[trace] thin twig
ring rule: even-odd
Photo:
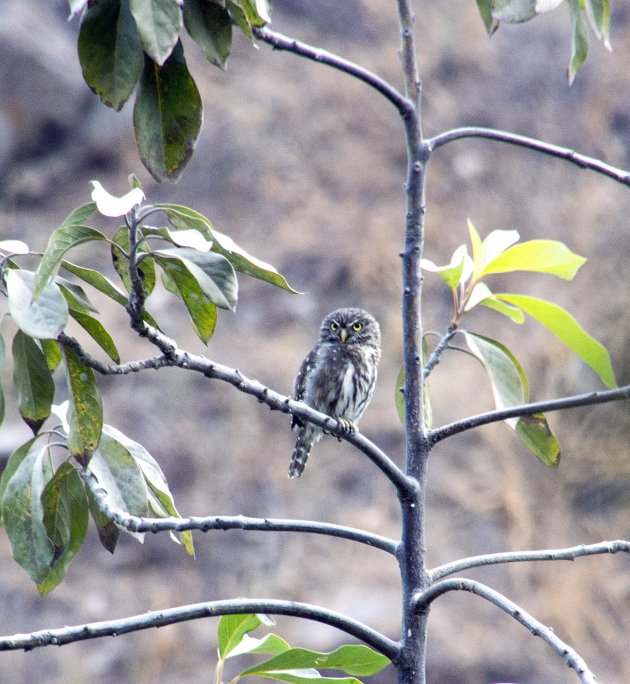
[[[315,47],[264,27],[258,28],[254,27],[253,32],[256,38],[271,45],[274,49],[288,51],[316,62],[324,64],[343,72],[370,86],[379,92],[396,107],[402,117],[408,116],[412,108],[411,103],[386,81],[368,70],[350,61],[325,50]]]
[[[563,658],[566,664],[574,670],[583,684],[596,684],[596,679],[584,660],[576,651],[558,637],[551,628],[547,627],[516,604],[500,593],[477,581],[463,578],[454,578],[447,580],[442,580],[425,591],[414,595],[415,609],[424,613],[432,602],[440,596],[451,591],[466,591],[477,595],[492,603],[508,614],[525,627],[535,636],[539,636],[559,655]]]
[[[505,563],[538,561],[572,561],[579,557],[603,554],[630,553],[630,541],[622,540],[616,540],[587,545],[581,545],[569,548],[516,552],[505,552],[490,554],[486,554],[464,558],[439,566],[428,572],[432,583],[449,575],[473,568]]]
[[[296,532],[317,534],[341,538],[361,543],[387,552],[395,556],[399,545],[393,540],[355,528],[317,521],[287,519],[257,518],[242,516],[212,516],[181,518],[170,517],[153,518],[134,516],[111,504],[107,492],[100,484],[88,467],[80,469],[79,473],[90,489],[98,506],[108,519],[132,532],[139,533],[145,532],[156,533],[164,531],[181,532],[187,530],[206,532],[210,530],[252,530],[274,532]]]
[[[452,324],[444,335],[440,337],[438,343],[429,356],[423,368],[423,379],[426,379],[430,374],[433,369],[439,362],[443,352],[447,348],[450,341],[457,332],[456,326]]]
[[[52,645],[59,646],[83,640],[112,636],[204,618],[238,614],[263,613],[291,616],[319,622],[336,628],[360,640],[392,660],[398,657],[400,648],[397,643],[364,624],[336,612],[309,604],[288,601],[268,599],[238,599],[205,602],[145,613],[121,619],[89,623],[82,625],[36,631],[29,634],[17,634],[0,637],[0,651],[19,650],[31,650],[35,648]]]
[[[630,385],[626,385],[619,388],[588,393],[550,400],[525,404],[504,409],[491,411],[473,416],[447,424],[430,432],[430,438],[434,444],[446,438],[480,426],[521,416],[567,409],[630,399]]]
[[[527,148],[541,153],[565,160],[584,169],[589,169],[611,178],[623,184],[630,186],[630,172],[613,166],[599,160],[579,153],[569,148],[556,145],[532,138],[500,130],[481,127],[462,127],[443,132],[426,141],[431,151],[450,142],[466,138],[481,138],[493,140]]]

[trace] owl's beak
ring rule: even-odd
[[[342,344],[346,342],[348,336],[348,332],[346,328],[342,327],[339,332],[339,336],[341,340]]]

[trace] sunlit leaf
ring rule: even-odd
[[[455,289],[461,281],[465,272],[465,266],[467,258],[470,261],[467,250],[466,245],[462,245],[455,250],[452,256],[451,261],[448,265],[442,266],[437,266],[434,262],[427,259],[421,259],[421,265],[422,269],[431,272],[438,273],[451,289]]]
[[[541,239],[528,241],[511,246],[489,262],[484,268],[481,275],[519,271],[527,271],[545,273],[555,275],[566,280],[571,280],[582,265],[586,262],[585,258],[572,252],[564,243],[558,241]]]
[[[530,296],[502,293],[494,296],[518,307],[537,320],[555,335],[589,365],[599,376],[604,384],[609,388],[613,388],[617,386],[609,354],[605,347],[583,329],[572,315],[558,305]]]
[[[13,372],[13,378],[18,394],[18,408],[22,418],[35,435],[50,414],[55,391],[55,387],[51,371],[41,350],[32,338],[18,330],[13,340],[12,349],[14,363]]]
[[[0,241],[0,249],[3,253],[8,254],[24,255],[29,253],[29,249],[28,245],[24,242],[20,240],[10,239]]]
[[[234,648],[236,648],[245,634],[254,630],[261,624],[261,620],[257,615],[251,614],[245,614],[241,615],[225,615],[220,618],[218,629],[218,647],[220,658],[226,658]]]
[[[44,511],[43,520],[49,538],[54,546],[53,558],[47,576],[37,585],[41,594],[46,594],[62,581],[69,563],[80,548],[86,536],[88,524],[88,506],[85,491],[80,477],[74,467],[66,461],[58,469],[43,491],[42,502]]]
[[[103,410],[101,397],[96,382],[93,370],[85,365],[78,357],[74,351],[68,347],[64,347],[63,351],[66,365],[69,400],[68,420],[70,427],[70,433],[68,437],[68,448],[71,454],[83,463],[87,462],[99,443],[103,422]]]
[[[243,634],[240,643],[225,657],[230,658],[247,653],[263,654],[268,655],[277,655],[290,649],[290,645],[282,638],[274,634],[268,634],[264,637],[260,639],[255,638],[247,634]]]
[[[543,414],[534,414],[527,416],[523,416],[519,418],[516,424],[516,431],[522,443],[546,465],[550,467],[558,467],[560,459],[560,445],[551,431]]]
[[[68,306],[58,286],[52,282],[47,284],[38,298],[34,300],[35,274],[31,272],[17,269],[9,269],[6,273],[6,280],[9,310],[17,326],[28,336],[39,339],[54,339],[63,331],[68,319]]]
[[[521,310],[498,299],[493,295],[483,300],[479,303],[506,316],[516,323],[521,325],[524,321],[524,315]]]

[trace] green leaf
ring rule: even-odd
[[[11,269],[6,272],[6,282],[8,298],[9,310],[16,324],[26,335],[39,339],[55,339],[63,331],[68,319],[68,306],[58,286],[52,282],[47,284],[38,298],[34,301],[35,273],[28,271]]]
[[[144,62],[142,47],[134,19],[130,12],[127,0],[101,0],[101,2],[89,3],[82,18],[78,41],[78,52],[84,80],[88,85],[101,99],[104,104],[118,112],[130,96],[141,74]]]
[[[528,381],[520,364],[509,350],[497,341],[474,333],[463,332],[470,351],[480,360],[486,371],[491,382],[497,410],[526,404],[529,399]],[[543,414],[508,419],[504,421],[513,428],[524,445],[548,467],[557,467],[559,463],[560,449],[558,442],[552,433]]]
[[[13,340],[12,349],[14,363],[13,378],[18,394],[18,406],[21,417],[35,434],[50,415],[52,403],[54,399],[55,387],[51,371],[48,366],[44,354],[32,338],[18,330]]]
[[[97,309],[92,305],[82,287],[68,281],[60,276],[57,276],[56,281],[62,292],[70,310],[78,311],[82,313],[98,313]]]
[[[253,41],[252,27],[243,8],[238,4],[236,0],[226,0],[226,8],[235,24],[244,34],[249,40]]]
[[[528,401],[528,382],[523,368],[514,356],[506,347],[495,340],[471,332],[463,331],[464,337],[471,352],[483,365],[491,382],[496,408],[501,409],[524,404]],[[517,418],[506,420],[511,427],[516,427]]]
[[[88,523],[88,507],[86,495],[80,476],[70,463],[64,461],[43,490],[42,501],[44,511],[43,520],[49,538],[54,546],[53,558],[46,578],[37,585],[41,595],[48,593],[63,580],[68,565],[81,546],[86,536]]]
[[[183,264],[165,262],[163,266],[162,280],[167,290],[182,299],[189,313],[192,324],[198,337],[206,344],[214,333],[217,320],[217,306],[206,297],[199,284]]]
[[[563,342],[594,370],[609,389],[617,386],[609,354],[605,347],[583,329],[572,315],[558,305],[537,298],[521,295],[501,293],[494,296],[518,307],[537,320],[547,328]]]
[[[103,422],[103,411],[102,402],[95,378],[93,370],[82,363],[73,350],[65,346],[63,350],[66,364],[69,399],[68,421],[70,426],[70,433],[68,437],[68,450],[84,465],[99,444]]]
[[[120,363],[120,356],[113,339],[98,319],[78,311],[71,310],[70,314],[88,333],[92,338],[107,354],[115,363]]]
[[[137,93],[133,114],[135,134],[143,164],[156,180],[178,180],[191,156],[202,125],[202,104],[200,94],[187,67],[182,46],[179,41],[165,64],[161,67],[147,58]]]
[[[133,516],[143,517],[149,513],[148,500],[148,488],[142,471],[136,460],[125,446],[107,434],[103,433],[98,447],[89,462],[88,468],[96,477],[100,485],[107,491],[110,504]],[[141,542],[145,534],[126,531]]]
[[[270,4],[268,0],[234,0],[234,4],[239,6],[244,12],[249,23],[254,26],[261,26],[271,21],[270,12]]]
[[[405,427],[406,417],[406,410],[404,393],[405,383],[405,370],[403,365],[400,369],[397,377],[396,384],[395,403],[397,411],[401,424]],[[424,394],[423,399],[425,426],[431,428],[433,421],[432,410],[430,400],[428,385],[428,381],[424,382]],[[426,362],[429,356],[426,338],[423,338],[422,348],[423,358],[423,364]]]
[[[87,497],[89,510],[97,529],[98,536],[102,546],[108,551],[113,554],[120,536],[120,530],[100,509],[90,489],[86,488]]]
[[[239,643],[225,658],[230,658],[247,653],[271,655],[277,655],[290,649],[290,646],[283,638],[271,633],[260,639],[254,638],[247,634],[243,635]]]
[[[37,584],[46,580],[53,557],[54,549],[43,522],[43,506],[41,497],[46,485],[52,477],[48,447],[39,440],[35,440],[31,445],[7,483],[2,500],[2,515],[7,535],[11,544],[13,558],[29,575]]]
[[[236,270],[250,276],[277,286],[296,295],[297,291],[290,287],[286,280],[273,266],[250,255],[233,241],[230,237],[215,230],[210,220],[197,212],[182,205],[168,204],[156,204],[155,207],[165,212],[172,225],[179,229],[191,228],[197,230],[209,241],[213,243],[212,250],[226,257]]]
[[[528,21],[537,16],[536,0],[493,0],[492,5],[493,6],[492,15],[497,21],[504,21],[507,23],[520,23]]]
[[[31,438],[30,440],[16,449],[9,457],[0,476],[0,524],[3,523],[2,516],[2,503],[7,484],[22,462],[29,452],[36,438]]]
[[[604,40],[605,47],[610,50],[611,48],[609,40],[610,22],[610,9],[609,0],[584,0],[584,6],[589,23],[592,29],[598,38]]]
[[[121,305],[126,307],[127,301],[127,296],[120,290],[106,277],[99,272],[95,270],[79,266],[71,262],[64,260],[61,263],[61,267],[65,270],[73,274],[96,289]]]
[[[111,250],[113,264],[125,287],[130,293],[132,289],[132,285],[129,267],[129,260],[127,256],[130,247],[129,238],[129,233],[127,227],[121,227],[114,235]],[[138,270],[147,297],[153,291],[155,284],[155,269],[152,257],[145,257],[139,265]],[[148,253],[148,247],[145,241],[141,242],[137,253],[139,257]],[[127,300],[125,297],[125,304]]]
[[[585,258],[572,252],[563,242],[539,239],[517,244],[509,248],[490,261],[483,269],[481,275],[521,271],[539,272],[555,275],[566,280],[572,280],[581,266],[586,262]]]
[[[208,61],[224,70],[230,52],[232,37],[232,24],[229,13],[224,7],[206,0],[187,0],[184,5],[183,16],[186,29],[192,38],[202,49]]]
[[[159,65],[163,65],[178,41],[178,36],[182,26],[182,9],[178,0],[129,0],[129,7],[136,23],[142,46],[151,59]]]
[[[103,428],[103,434],[119,443],[135,460],[141,471],[146,483],[155,496],[166,513],[171,516],[181,517],[177,510],[165,476],[159,465],[146,449],[140,444],[131,439],[115,428],[106,424]],[[188,553],[194,558],[194,548],[192,540],[192,531],[188,530],[179,534],[181,542]]]
[[[584,62],[588,54],[588,33],[586,23],[581,11],[580,0],[566,0],[569,2],[571,18],[572,34],[571,57],[568,72],[568,78],[569,84],[572,84],[579,69]]]
[[[353,677],[328,677],[320,675],[318,671],[314,669],[303,669],[299,670],[272,671],[258,674],[259,677],[276,681],[290,682],[297,684],[361,684],[360,680]]]
[[[451,261],[448,265],[442,266],[437,266],[434,262],[427,259],[421,259],[421,265],[422,269],[439,274],[449,287],[453,290],[460,284],[465,268],[466,258],[470,261],[465,244],[455,250],[452,256]]]
[[[35,275],[35,285],[33,295],[35,300],[39,297],[46,286],[50,283],[57,273],[64,254],[70,249],[84,243],[94,241],[105,241],[106,237],[99,231],[88,226],[72,224],[63,226],[53,232]]]
[[[0,425],[3,421],[5,416],[5,402],[4,393],[0,384]],[[2,366],[4,362],[5,358],[5,346],[4,339],[0,335],[0,366]]]
[[[64,220],[61,225],[61,227],[72,225],[83,225],[87,219],[89,219],[97,210],[96,204],[93,201],[79,206],[70,213]]]
[[[45,357],[48,367],[51,371],[55,371],[62,359],[61,351],[58,343],[54,340],[49,340],[43,339],[39,340],[39,344]]]
[[[479,302],[480,304],[496,311],[506,316],[516,323],[521,325],[524,321],[524,315],[521,310],[498,299],[493,294]]]
[[[480,278],[486,271],[487,266],[495,260],[511,246],[519,240],[519,233],[514,230],[494,230],[489,233],[483,241],[481,248],[481,254],[480,269],[476,272],[476,277]]]
[[[546,465],[553,468],[558,467],[560,459],[560,445],[552,433],[543,414],[534,414],[527,416],[523,416],[519,418],[516,424],[516,431],[522,443]]]
[[[181,288],[185,286],[185,270],[192,276],[201,289],[202,293],[212,302],[219,307],[235,311],[238,295],[238,286],[236,277],[233,267],[225,257],[212,252],[202,252],[189,248],[155,250],[154,255],[157,262],[173,279],[180,278],[177,285]]]
[[[499,22],[492,17],[492,7],[493,3],[492,0],[477,0],[477,4],[480,15],[484,23],[487,32],[489,36],[492,36],[499,26]]]
[[[265,673],[279,673],[283,671],[290,671],[310,669],[331,669],[340,670],[350,675],[365,676],[372,675],[380,671],[390,664],[390,660],[385,656],[364,645],[346,645],[328,653],[323,653],[301,648],[292,648],[275,657],[244,671],[240,676],[255,675],[264,676]],[[300,681],[292,679],[282,681]]]
[[[220,657],[225,659],[234,648],[236,648],[245,634],[254,630],[261,624],[261,620],[257,615],[251,614],[244,614],[242,615],[225,615],[220,618],[218,629],[218,648]]]

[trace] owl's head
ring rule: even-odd
[[[329,313],[322,322],[320,340],[328,342],[349,345],[369,343],[380,346],[380,328],[376,320],[364,310],[356,308],[343,308]]]

